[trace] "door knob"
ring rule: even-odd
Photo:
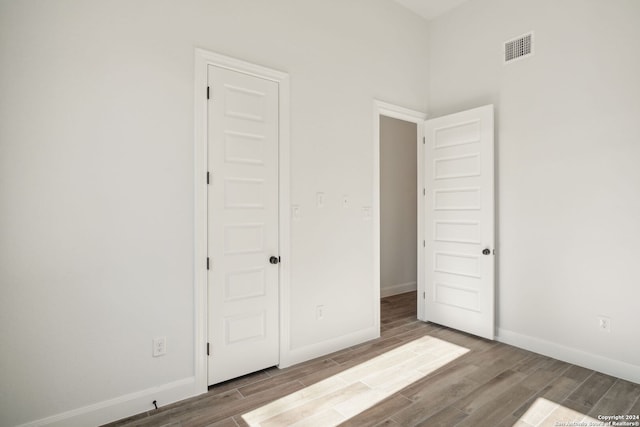
[[[491,252],[490,249],[486,248],[484,250],[483,248],[482,254],[485,255],[490,255]]]
[[[273,264],[278,264],[280,261],[279,257],[273,256],[271,256],[269,260],[270,263]]]

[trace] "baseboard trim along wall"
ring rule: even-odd
[[[414,282],[410,282],[399,284],[393,285],[385,287],[381,287],[380,294],[381,298],[389,296],[400,294],[417,290],[417,281],[412,281]]]
[[[17,427],[38,427],[42,426],[63,427],[84,427],[88,425],[99,425],[107,423],[152,409],[151,402],[156,399],[160,407],[201,394],[196,389],[195,377],[190,377],[83,407],[20,425]],[[640,383],[640,366],[597,355],[542,339],[499,328],[496,340],[504,343],[633,382]],[[372,327],[315,344],[289,351],[286,358],[281,360],[280,368],[284,368],[380,337],[378,328]],[[411,290],[408,283],[386,289],[406,289]]]
[[[164,406],[197,395],[195,377],[190,377],[125,395],[41,419],[23,424],[16,427],[38,427],[43,426],[66,427],[77,427],[96,426],[111,422],[153,409],[152,401],[156,400],[159,407]]]
[[[617,360],[597,355],[581,350],[565,346],[557,343],[499,328],[498,331],[497,341],[537,353],[600,372],[636,383],[640,383],[640,366],[634,365]]]
[[[335,352],[364,342],[378,338],[380,336],[378,327],[372,325],[372,327],[364,329],[332,339],[326,340],[322,342],[299,348],[289,350],[280,360],[279,368],[284,368]]]

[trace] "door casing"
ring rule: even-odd
[[[278,178],[279,202],[279,244],[281,261],[279,279],[280,367],[288,366],[288,361],[290,320],[288,314],[290,294],[290,124],[290,87],[289,74],[202,49],[195,48],[194,109],[194,291],[194,346],[195,388],[196,393],[203,393],[207,391],[207,316],[208,312],[207,289],[207,195],[208,122],[207,117],[207,71],[209,64],[277,82],[279,99],[279,150],[278,154],[279,166]]]

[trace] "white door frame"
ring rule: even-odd
[[[417,292],[418,297],[416,302],[417,306],[418,319],[424,320],[424,305],[422,297],[424,290],[424,263],[419,262],[424,255],[423,241],[424,213],[424,200],[422,196],[423,183],[424,157],[423,139],[424,133],[424,122],[428,116],[424,113],[377,100],[374,100],[373,107],[373,136],[374,159],[373,196],[373,207],[374,257],[374,283],[375,287],[374,304],[376,308],[376,323],[380,329],[380,254],[380,167],[380,115],[410,122],[416,124],[417,164],[417,234],[416,238],[417,252]]]
[[[198,48],[195,48],[194,120],[194,242],[194,328],[195,332],[194,343],[196,392],[203,393],[207,391],[207,363],[206,344],[208,339],[207,322],[208,307],[207,300],[207,270],[206,266],[207,250],[207,185],[206,181],[208,148],[207,91],[207,71],[209,64],[277,82],[278,84],[279,108],[279,245],[281,258],[279,280],[280,364],[286,360],[289,348],[289,324],[290,232],[290,135],[289,129],[290,111],[290,96],[289,75],[283,72],[267,68]]]

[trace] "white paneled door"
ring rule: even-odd
[[[209,175],[208,198],[208,334],[209,343],[208,383],[213,384],[279,364],[279,341],[278,186],[278,83],[221,67],[208,66],[209,99],[208,104],[208,167]]]
[[[493,105],[483,107],[429,120],[425,124],[425,205],[425,306],[426,320],[490,339],[494,338],[494,141]]]

